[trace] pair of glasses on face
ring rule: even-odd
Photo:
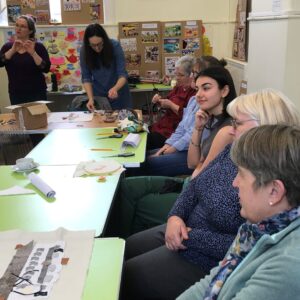
[[[95,44],[91,44],[90,42],[89,46],[94,49],[102,49],[104,45],[104,43],[102,42]]]
[[[17,28],[24,29],[28,29],[28,27],[24,25],[15,24],[16,29]]]
[[[252,121],[257,121],[257,122],[260,120],[255,119],[239,120],[232,118],[231,121],[231,126],[236,130],[238,126],[240,126],[247,122]]]

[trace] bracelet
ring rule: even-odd
[[[203,127],[194,127],[195,130],[199,132],[202,132],[203,131]]]
[[[30,55],[33,56],[38,53],[35,51]]]
[[[198,147],[200,147],[200,144],[198,144],[194,143],[192,139],[191,138],[190,142],[193,146]]]

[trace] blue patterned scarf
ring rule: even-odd
[[[273,216],[256,224],[252,224],[248,222],[241,225],[237,235],[226,256],[221,263],[218,272],[211,281],[205,293],[204,300],[216,300],[220,291],[226,280],[235,269],[242,261],[251,250],[260,238],[264,235],[271,235],[279,232],[287,227],[292,222],[300,216],[300,206]]]

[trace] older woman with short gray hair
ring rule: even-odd
[[[250,130],[241,136],[233,145],[231,152],[232,161],[238,166],[238,173],[233,182],[233,186],[238,188],[241,208],[240,214],[247,220],[240,228],[236,237],[222,262],[211,271],[210,275],[194,285],[181,295],[178,299],[183,300],[196,299],[215,300],[220,299],[224,300],[239,299],[245,300],[260,299],[269,300],[298,299],[300,292],[299,280],[300,272],[300,137],[300,128],[295,126],[279,125],[265,125]]]

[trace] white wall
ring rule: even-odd
[[[252,0],[252,6],[253,10],[250,16],[249,47],[248,63],[246,76],[248,81],[248,91],[251,92],[263,88],[269,87],[281,90],[284,93],[293,101],[300,110],[300,80],[299,75],[300,63],[299,59],[300,47],[299,33],[300,25],[300,1],[286,0],[281,0],[281,5],[280,10],[274,10],[272,5],[274,1],[268,0]]]
[[[105,10],[105,28],[110,36],[117,38],[118,32],[117,22],[138,21],[162,21],[185,20],[202,19],[206,30],[206,35],[208,36],[213,48],[213,55],[219,58],[232,56],[232,48],[234,24],[236,14],[237,0],[185,0],[184,2],[169,0],[104,0]],[[0,109],[8,105],[9,103],[7,92],[7,78],[5,70],[1,67],[0,72]],[[1,30],[0,28],[0,46],[4,42]],[[237,78],[235,83],[239,86],[240,78]]]

